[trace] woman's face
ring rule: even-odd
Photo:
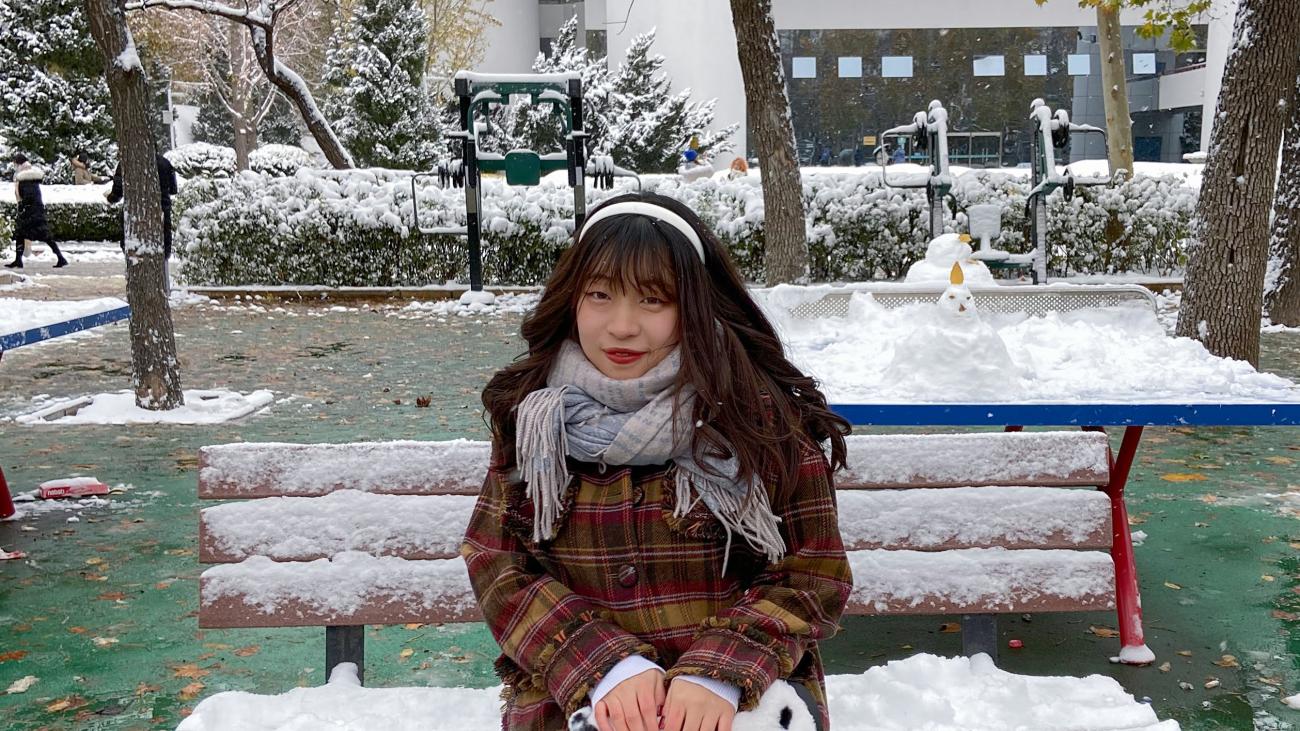
[[[579,343],[587,359],[603,374],[613,379],[624,380],[642,376],[663,360],[678,343],[678,305],[664,294],[617,286],[606,279],[597,279],[588,283],[582,292],[576,314]]]

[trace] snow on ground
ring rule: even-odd
[[[226,422],[243,417],[271,403],[273,396],[271,391],[257,390],[246,395],[226,390],[185,390],[184,395],[185,403],[181,408],[165,411],[149,411],[136,406],[134,392],[127,390],[99,394],[55,401],[32,412],[14,417],[16,423],[28,425],[138,424],[210,424]],[[76,411],[60,416],[60,412]]]
[[[1258,372],[1247,363],[1214,357],[1197,340],[1169,337],[1158,316],[1145,306],[1096,308],[1042,315],[983,313],[981,317],[1004,342],[1016,371],[1005,376],[1009,383],[975,384],[971,364],[949,353],[954,339],[943,339],[945,329],[957,326],[940,318],[937,307],[924,303],[887,310],[862,291],[853,294],[847,317],[794,318],[786,307],[815,298],[819,288],[780,287],[757,293],[782,336],[796,365],[820,380],[829,401],[841,403],[972,402],[972,394],[1001,389],[999,401],[1011,398],[1021,402],[1165,402],[1300,401],[1300,387],[1278,376]],[[889,380],[884,377],[896,361],[925,365],[908,370],[905,378]],[[937,394],[933,384],[953,381],[954,373],[967,379],[968,388],[955,388]]]
[[[391,314],[400,319],[419,319],[431,316],[446,316],[499,315],[509,313],[524,314],[530,312],[540,299],[540,293],[503,293],[496,296],[493,304],[482,304],[477,302],[465,303],[455,300],[414,301]]]
[[[987,656],[947,658],[920,654],[870,669],[859,675],[831,675],[827,679],[831,716],[838,731],[1002,731],[1019,728],[1040,731],[1177,731],[1176,721],[1160,721],[1151,706],[1137,701],[1113,679],[1097,675],[1085,677],[1038,677],[1012,674],[996,668]],[[314,728],[334,728],[358,731],[488,731],[500,727],[499,688],[363,688],[356,682],[355,667],[345,663],[337,668],[326,686],[294,689],[278,696],[266,696],[234,691],[221,692],[202,701],[176,731],[213,731],[236,728],[245,731],[285,731]],[[736,720],[736,731],[767,731],[781,728],[775,720],[742,713]]]
[[[3,307],[0,307],[0,334],[16,333],[114,309],[124,307],[128,304],[121,299],[109,297],[84,300],[66,301],[43,301],[9,298],[3,299]]]

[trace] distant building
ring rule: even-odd
[[[1029,161],[1028,109],[1035,96],[1070,111],[1073,121],[1104,127],[1103,94],[1094,10],[1079,8],[1076,0],[1050,0],[1041,7],[1031,0],[913,0],[903,3],[874,0],[772,0],[799,153],[804,162],[814,161],[829,146],[834,161],[866,159],[860,148],[874,146],[880,130],[906,122],[935,98],[948,108],[955,133],[949,145],[954,165],[1014,165]],[[656,52],[663,54],[676,90],[690,86],[696,99],[718,97],[716,124],[742,123],[736,145],[753,155],[747,144],[744,93],[727,0],[494,0],[486,6],[502,23],[489,31],[489,50],[480,70],[492,72],[528,71],[538,51],[547,49],[564,21],[579,16],[579,35],[595,53],[608,54],[615,69],[635,35],[657,28]],[[1144,39],[1136,34],[1142,11],[1124,11],[1124,50],[1136,159],[1173,162],[1207,145],[1209,128],[1231,34],[1235,0],[1215,0],[1216,6],[1197,27],[1197,48],[1184,54],[1170,51],[1166,38]],[[1101,142],[1079,140],[1070,151],[1071,159],[1103,157]]]

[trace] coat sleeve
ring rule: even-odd
[[[123,175],[120,161],[112,177],[112,186],[107,199],[109,203],[116,203],[123,199]]]
[[[569,714],[586,703],[588,693],[617,662],[635,653],[656,660],[654,648],[618,626],[605,611],[570,590],[544,570],[531,551],[506,525],[508,480],[499,471],[489,470],[460,550],[485,621],[509,662],[497,662],[504,680],[517,688],[543,688]]]
[[[810,443],[800,466],[799,481],[793,490],[774,490],[773,510],[781,519],[781,532],[788,548],[784,558],[763,568],[734,605],[705,620],[690,647],[666,675],[669,679],[682,675],[705,676],[728,682],[741,688],[740,710],[751,710],[774,680],[788,678],[814,643],[834,635],[852,587],[852,578],[839,529],[834,491],[827,462],[820,450]]]

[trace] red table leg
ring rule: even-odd
[[[1104,489],[1111,502],[1113,539],[1112,544],[1112,556],[1115,566],[1117,612],[1121,644],[1120,663],[1143,665],[1153,662],[1155,657],[1144,641],[1140,595],[1124,496],[1124,491],[1143,431],[1142,426],[1127,426],[1118,455],[1112,458],[1109,484]]]

